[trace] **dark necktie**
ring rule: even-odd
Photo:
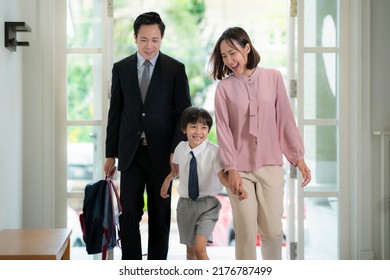
[[[190,154],[191,152],[192,157],[190,161],[189,175],[188,188],[188,193],[190,198],[194,201],[198,198],[199,194],[198,176],[197,173],[197,162],[193,152],[191,150]]]
[[[144,68],[141,79],[140,84],[140,88],[142,100],[144,103],[146,96],[146,95],[150,81],[150,64],[151,64],[149,60],[145,60],[144,64]]]

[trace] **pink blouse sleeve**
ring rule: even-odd
[[[236,155],[232,133],[229,127],[229,113],[228,109],[229,105],[229,101],[227,100],[226,95],[223,88],[219,82],[216,89],[215,98],[215,102],[216,126],[218,142],[220,154],[223,166],[225,172],[231,170],[237,170],[237,164]]]
[[[296,166],[298,161],[304,158],[304,145],[293,114],[286,91],[284,83],[281,75],[279,71],[277,82],[277,88],[276,111],[276,117],[277,125],[279,132],[279,140],[282,152],[290,163]]]

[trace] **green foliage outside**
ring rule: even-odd
[[[192,103],[198,106],[202,106],[206,98],[208,87],[214,82],[207,72],[207,64],[214,45],[214,38],[210,38],[215,34],[205,35],[204,30],[208,23],[206,18],[207,0],[172,0],[163,2],[160,13],[166,25],[166,32],[163,39],[162,52],[172,56],[181,61],[185,64],[188,78]],[[87,55],[70,55],[68,61],[68,120],[92,119],[93,115],[91,97],[92,80],[93,74],[92,64]],[[138,13],[133,12],[130,8],[135,2],[131,0],[114,0],[114,61],[117,61],[137,51],[133,36],[132,25]],[[262,21],[273,23],[262,26],[260,34],[256,23],[247,31],[254,37],[260,38],[265,42],[285,42],[285,32],[278,32],[285,29],[284,22],[277,9],[265,9],[273,11],[270,15],[259,11]],[[94,27],[91,23],[96,15],[90,10],[84,9],[82,16],[87,20],[77,23],[77,32],[68,38],[68,46],[86,46],[93,36]],[[79,127],[69,131],[69,141],[84,142],[91,142],[88,128]],[[268,67],[279,67],[286,64],[286,51],[276,53],[271,51],[266,57]],[[210,131],[209,138],[211,142],[217,143],[215,124]],[[266,5],[277,5],[272,2],[266,2]]]
[[[213,81],[206,71],[206,66],[210,54],[210,50],[213,46],[212,40],[205,40],[201,37],[206,23],[205,20],[206,5],[204,0],[174,0],[167,2],[161,15],[166,25],[166,29],[161,50],[165,53],[177,59],[185,64],[187,76],[188,76],[192,104],[202,106],[205,100],[207,87],[213,83]],[[114,59],[117,61],[137,51],[136,45],[134,41],[132,24],[138,14],[134,16],[128,16],[115,18],[114,27]],[[127,0],[114,1],[116,11],[123,9],[129,4]],[[218,143],[214,125],[209,135],[209,140],[214,143]]]
[[[205,70],[207,60],[209,56],[210,40],[201,40],[203,28],[204,30],[206,5],[204,0],[175,0],[168,1],[161,15],[166,25],[166,32],[163,39],[162,51],[167,54],[172,56],[185,64],[187,76],[188,76],[191,96],[193,104],[199,105],[203,104],[205,97],[205,89],[213,82]],[[119,60],[137,51],[134,40],[132,25],[137,15],[117,18],[114,23],[114,44],[115,48],[114,53],[115,61]],[[116,3],[115,9],[120,9],[129,4],[125,1],[120,1]]]
[[[187,1],[176,0],[170,1],[166,9],[166,24],[169,28],[167,31],[167,39],[164,46],[168,53],[180,60],[185,64],[187,73],[189,79],[190,91],[193,105],[203,105],[205,98],[205,90],[213,81],[205,71],[209,56],[209,50],[213,43],[209,40],[202,39],[202,35],[206,24],[205,19],[206,4],[204,0],[189,0]]]
[[[89,56],[87,55],[73,54],[75,55],[68,55],[67,66],[67,120],[87,120],[92,118],[93,114],[93,104],[91,100],[93,79],[93,71]],[[68,34],[67,39],[67,47],[86,46],[93,35],[92,22],[94,17],[92,9],[80,8],[80,14],[82,19],[89,19],[83,21],[77,22],[77,28],[75,28],[74,33]],[[91,127],[72,127],[68,129],[68,142],[72,143],[79,142],[91,142],[91,139],[89,135],[91,132]]]

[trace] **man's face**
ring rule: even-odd
[[[134,38],[138,48],[139,53],[147,60],[149,60],[155,56],[159,51],[162,43],[162,39],[161,32],[157,24],[151,25],[142,25],[139,30],[138,35],[134,34]]]

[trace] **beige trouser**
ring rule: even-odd
[[[283,239],[281,218],[283,214],[283,203],[284,187],[283,166],[265,166],[254,172],[240,172],[244,187],[248,193],[248,198],[241,201],[228,189],[228,194],[232,205],[233,221],[233,225],[235,232],[235,249],[236,259],[241,260],[253,260],[257,259],[256,250],[256,241],[257,233],[259,233],[261,238],[261,247],[262,259],[267,260],[282,260],[282,241]]]

